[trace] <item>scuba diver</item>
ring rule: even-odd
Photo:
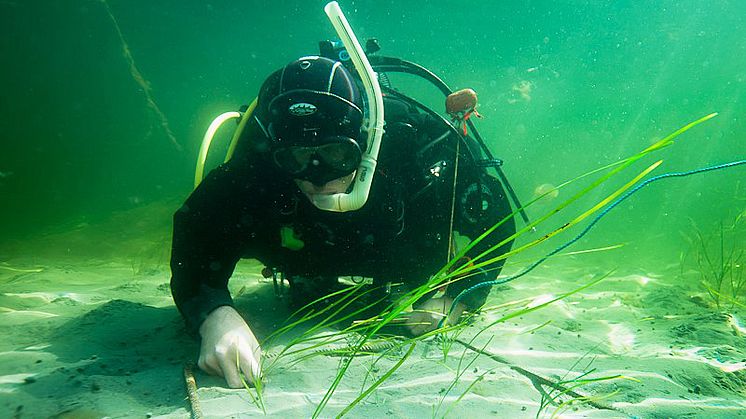
[[[411,289],[427,282],[455,253],[460,240],[477,238],[512,212],[502,181],[489,174],[477,142],[454,123],[387,86],[383,97],[385,128],[374,174],[362,166],[370,140],[365,124],[368,112],[359,80],[341,61],[327,57],[323,56],[302,57],[270,75],[263,84],[230,160],[211,171],[174,215],[171,288],[174,300],[189,329],[202,338],[198,366],[209,374],[223,376],[230,387],[241,387],[239,368],[251,382],[260,379],[261,348],[251,328],[234,307],[227,284],[240,258],[253,258],[264,264],[269,272],[280,272],[290,285],[290,304],[297,307],[340,288],[339,276],[371,277],[374,285],[393,283]],[[436,328],[441,322],[456,323],[465,311],[475,312],[486,302],[489,286],[461,296],[453,310],[448,310],[458,295],[473,285],[496,278],[503,261],[453,283],[416,303],[410,333],[417,335]],[[333,195],[349,193],[360,176],[373,176],[367,200],[358,210],[330,210],[317,203]],[[472,257],[511,236],[516,229],[511,217],[466,254]],[[406,62],[373,56],[380,77]],[[458,115],[462,125],[474,109],[474,103]],[[459,102],[459,97],[449,96],[449,103]],[[497,251],[508,252],[510,242]]]

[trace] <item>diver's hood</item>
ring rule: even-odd
[[[269,105],[269,131],[274,143],[273,147],[280,148],[290,146],[315,146],[327,143],[329,138],[336,136],[341,136],[350,138],[357,142],[361,149],[365,149],[365,138],[361,134],[361,127],[363,119],[363,111],[358,105],[334,93],[307,89],[295,89],[283,93],[273,98]]]

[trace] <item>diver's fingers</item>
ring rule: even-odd
[[[201,370],[210,375],[219,376],[223,376],[222,370],[219,365],[217,357],[213,354],[206,356],[204,354],[200,354],[198,361],[198,366]]]
[[[219,358],[219,364],[225,379],[229,387],[234,388],[239,388],[243,387],[241,380],[240,380],[236,354],[236,348],[233,348],[233,350],[229,351]]]
[[[414,313],[407,318],[405,325],[410,332],[415,336],[419,336],[426,331],[431,322],[424,318],[421,313]]]
[[[260,360],[258,356],[256,357],[251,353],[247,351],[242,351],[239,356],[240,362],[240,368],[244,375],[247,379],[249,383],[253,383],[261,379],[261,367]]]

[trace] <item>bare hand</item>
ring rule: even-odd
[[[222,306],[210,313],[199,329],[202,340],[198,365],[205,373],[224,377],[229,387],[234,388],[239,388],[243,387],[240,377],[239,367],[250,384],[261,378],[261,349],[257,340],[248,325],[236,310],[229,306]]]
[[[418,336],[436,329],[439,325],[444,326],[450,324],[455,324],[459,319],[465,310],[465,306],[459,302],[449,314],[453,301],[451,297],[444,296],[439,298],[430,298],[411,312],[408,317],[407,328],[413,335]]]

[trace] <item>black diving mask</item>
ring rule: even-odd
[[[322,186],[332,180],[347,176],[356,170],[360,164],[362,156],[362,152],[356,141],[346,136],[332,136],[324,139],[320,145],[310,146],[293,145],[281,148],[273,152],[273,159],[278,167],[295,178],[309,181],[318,186]]]

